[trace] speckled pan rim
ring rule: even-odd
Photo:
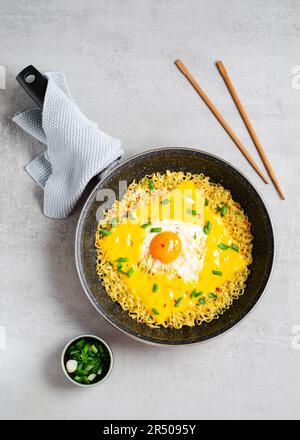
[[[75,236],[75,258],[76,268],[81,284],[86,295],[89,300],[95,308],[109,323],[120,331],[136,341],[149,344],[149,345],[165,347],[186,346],[205,343],[225,334],[244,321],[256,307],[263,295],[266,291],[272,277],[274,267],[276,251],[276,236],[274,230],[274,225],[271,216],[264,199],[260,192],[256,187],[243,172],[229,162],[223,159],[218,156],[199,149],[188,147],[161,147],[142,152],[132,156],[123,161],[119,162],[116,166],[103,175],[103,178],[94,187],[88,197],[82,209],[77,225]],[[193,152],[197,154],[199,153],[223,163],[230,167],[236,172],[241,175],[257,194],[261,201],[266,211],[270,223],[273,242],[272,260],[268,276],[265,284],[259,296],[251,303],[251,307],[247,310],[245,314],[214,334],[197,341],[192,340],[180,341],[179,342],[170,340],[168,343],[159,341],[159,340],[154,341],[143,336],[138,336],[123,328],[109,316],[95,303],[83,278],[84,270],[80,271],[80,247],[82,227],[84,224],[83,219],[88,211],[87,208],[91,201],[95,192],[104,179],[106,179],[120,168],[137,158],[155,153],[162,153],[169,150],[178,151],[182,152],[187,151]]]

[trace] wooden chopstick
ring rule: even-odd
[[[208,97],[200,86],[185,66],[179,59],[174,62],[181,72],[187,79],[191,84],[213,114],[231,138],[235,143],[245,157],[256,172],[267,185],[268,181],[254,160],[249,152],[244,146],[237,136],[217,109],[213,103]]]
[[[285,198],[284,194],[275,175],[275,173],[261,143],[251,122],[248,116],[244,107],[241,102],[222,61],[217,61],[216,64],[223,79],[241,116],[257,150],[268,173],[280,197],[284,200]]]

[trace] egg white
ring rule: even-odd
[[[164,273],[171,278],[178,275],[186,281],[197,281],[202,268],[205,254],[206,242],[206,236],[203,231],[203,228],[196,224],[186,223],[176,220],[162,220],[154,223],[146,229],[146,236],[142,244],[141,251],[141,260],[142,266],[154,273]],[[181,240],[182,248],[181,252],[177,259],[167,264],[162,263],[159,259],[154,259],[150,253],[150,244],[152,240],[159,233],[152,233],[149,231],[153,228],[163,228],[160,232],[169,231],[176,233]]]

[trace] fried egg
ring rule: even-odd
[[[202,268],[205,252],[205,248],[206,236],[200,226],[196,224],[191,224],[176,220],[161,220],[146,228],[144,240],[141,249],[141,266],[149,270],[151,273],[164,274],[168,275],[170,279],[177,275],[181,277],[186,281],[197,281],[200,272]]]
[[[215,295],[217,288],[245,268],[245,262],[241,254],[232,247],[234,241],[224,224],[222,216],[209,207],[192,182],[184,182],[174,191],[152,191],[149,203],[134,204],[127,218],[122,218],[104,234],[99,242],[100,250],[126,287],[139,303],[143,304],[158,323],[165,322],[172,314],[185,311],[196,306],[199,302],[199,295]]]

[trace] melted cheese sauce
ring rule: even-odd
[[[159,325],[173,313],[186,310],[198,303],[199,297],[190,297],[191,291],[203,292],[203,295],[210,293],[216,293],[216,289],[228,280],[233,278],[236,271],[240,271],[245,268],[246,264],[241,254],[230,248],[222,251],[217,245],[221,243],[229,246],[234,242],[225,227],[221,216],[211,211],[208,205],[204,207],[204,200],[192,182],[185,182],[178,189],[182,191],[178,197],[175,189],[167,195],[168,202],[162,202],[167,199],[161,195],[154,195],[151,206],[138,207],[131,215],[131,219],[125,219],[115,227],[111,229],[111,234],[102,238],[101,245],[103,252],[116,270],[118,270],[118,259],[127,257],[128,261],[122,263],[120,276],[128,288],[146,307]],[[186,281],[179,276],[172,276],[162,273],[150,273],[141,269],[139,265],[141,258],[141,249],[147,233],[147,229],[141,226],[151,218],[151,222],[161,219],[179,220],[204,226],[210,220],[212,227],[206,238],[204,261],[196,282]],[[131,269],[135,270],[131,276],[125,274]],[[183,197],[182,189],[189,191],[188,196],[185,192]],[[217,275],[212,272],[217,271]]]

